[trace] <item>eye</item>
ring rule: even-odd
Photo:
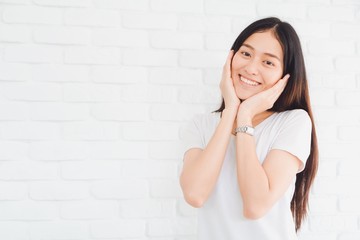
[[[271,66],[275,66],[273,62],[266,60],[263,62],[267,65]]]
[[[250,57],[251,56],[250,53],[246,52],[247,51],[242,51],[241,54],[246,57]]]

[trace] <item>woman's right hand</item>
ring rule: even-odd
[[[231,49],[228,56],[225,64],[223,68],[222,77],[220,84],[221,93],[223,98],[224,98],[225,104],[225,109],[227,109],[232,110],[237,112],[240,104],[240,99],[237,97],[236,92],[234,86],[233,80],[231,76],[231,63],[234,53],[233,49],[232,51]]]

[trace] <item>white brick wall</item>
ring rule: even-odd
[[[240,31],[253,20],[270,15],[275,15],[293,24],[300,36],[303,45],[319,137],[320,153],[320,168],[311,197],[309,217],[299,235],[301,240],[360,240],[360,156],[360,0],[306,0],[299,2],[288,0],[256,1],[181,0],[0,0],[0,240],[89,240],[93,239],[150,240],[195,240],[197,210],[190,207],[183,200],[178,182],[182,156],[178,131],[194,114],[215,110],[220,102],[219,82],[221,70],[229,48]]]

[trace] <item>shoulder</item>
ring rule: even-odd
[[[288,110],[283,112],[279,112],[278,114],[278,118],[283,120],[284,121],[288,122],[291,121],[303,121],[307,122],[311,121],[309,114],[305,110],[301,109],[295,109],[291,110]]]
[[[278,113],[277,118],[278,123],[280,124],[281,128],[291,128],[295,131],[306,131],[311,130],[312,126],[312,122],[308,112],[302,109],[292,109],[294,110],[289,110],[282,112]]]

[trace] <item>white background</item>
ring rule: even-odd
[[[196,232],[196,212],[183,201],[178,181],[182,157],[178,132],[184,123],[196,114],[215,110],[220,104],[219,83],[222,65],[233,42],[243,28],[260,17],[277,16],[293,25],[301,38],[307,66],[312,100],[319,137],[320,153],[320,168],[311,197],[310,215],[300,234],[300,240],[351,240],[360,239],[360,83],[360,0],[275,0],[271,1],[211,0],[0,0],[0,240],[91,240],[119,239],[124,240],[194,240]]]

